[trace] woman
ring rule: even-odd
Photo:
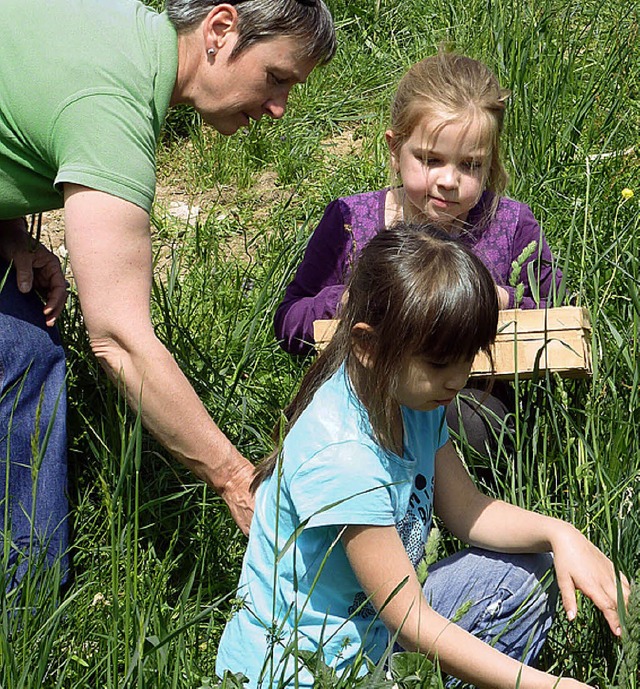
[[[134,0],[48,0],[4,0],[0,45],[0,284],[0,377],[0,497],[11,501],[0,506],[0,526],[17,546],[13,560],[30,551],[29,538],[35,536],[49,561],[66,551],[64,361],[54,323],[65,303],[65,283],[55,256],[29,238],[24,216],[64,206],[65,238],[92,349],[111,378],[123,384],[129,402],[155,437],[176,457],[223,496],[240,528],[247,534],[254,505],[247,489],[254,471],[213,422],[174,359],[155,336],[150,318],[151,252],[149,215],[155,190],[155,148],[168,107],[186,102],[222,134],[230,135],[264,116],[282,118],[291,86],[305,80],[315,66],[329,61],[336,50],[332,19],[322,0],[167,0],[167,11],[160,15]],[[36,505],[32,505],[31,456],[36,453],[39,470]],[[33,435],[40,440],[40,452],[31,453]],[[34,286],[46,297],[44,306],[33,293]]]

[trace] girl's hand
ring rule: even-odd
[[[397,642],[408,651],[418,651],[438,660],[440,667],[444,672],[475,686],[497,689],[588,689],[588,685],[566,678],[559,678],[509,657],[440,615],[428,603],[395,526],[346,525],[340,534],[347,558],[364,592],[379,612],[380,618],[392,633],[397,633]]]
[[[620,636],[621,632],[617,601],[617,578],[613,564],[603,553],[576,529],[568,523],[561,523],[555,532],[551,542],[554,556],[554,564],[564,609],[570,621],[575,619],[577,613],[576,590],[580,590],[584,595],[588,596],[604,615],[612,631],[616,636]],[[624,574],[620,573],[620,580],[625,606],[629,595],[629,584]]]
[[[577,680],[569,678],[560,678],[555,685],[555,689],[591,689],[590,685],[585,684]]]
[[[499,310],[507,309],[509,304],[509,294],[506,289],[500,286],[496,285],[496,289],[498,298]]]

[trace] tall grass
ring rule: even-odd
[[[198,128],[196,115],[184,110],[173,116],[160,152],[160,179],[206,199],[196,227],[156,209],[153,220],[158,269],[153,294],[153,316],[159,336],[172,351],[217,422],[246,456],[256,460],[268,450],[270,430],[307,364],[285,355],[274,341],[271,324],[275,308],[325,204],[337,196],[385,185],[388,175],[383,136],[392,89],[405,68],[443,43],[487,62],[512,92],[504,143],[513,196],[531,205],[560,261],[577,302],[590,308],[593,330],[594,376],[588,381],[550,379],[519,383],[516,455],[498,458],[491,490],[520,504],[571,520],[631,574],[640,566],[640,439],[639,161],[637,147],[640,126],[638,12],[629,2],[495,0],[435,0],[427,5],[419,0],[334,0],[331,4],[339,29],[340,47],[336,60],[294,91],[287,117],[279,123],[264,122],[247,134],[228,139]],[[72,580],[58,596],[55,571],[37,567],[18,593],[0,600],[0,687],[212,687],[216,643],[233,599],[244,543],[219,498],[192,477],[146,434],[92,360],[76,301],[72,298],[62,324],[69,360],[70,491],[73,527]],[[582,601],[577,621],[568,625],[560,612],[543,660],[546,666],[607,687],[616,683],[622,653],[591,604]],[[266,195],[258,182],[266,172],[274,194]],[[624,186],[637,191],[634,199],[622,200]]]

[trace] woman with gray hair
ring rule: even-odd
[[[167,11],[159,14],[135,0],[52,0],[3,0],[0,32],[0,328],[0,539],[12,542],[8,578],[18,579],[35,553],[51,562],[67,551],[65,480],[66,468],[64,357],[54,324],[64,305],[67,292],[57,259],[29,235],[26,215],[37,228],[37,214],[50,209],[64,207],[66,244],[92,349],[112,380],[117,380],[148,429],[169,451],[222,496],[241,529],[247,534],[254,506],[248,490],[254,470],[216,426],[172,356],[155,336],[149,312],[152,262],[149,216],[155,192],[155,151],[163,121],[171,104],[191,104],[217,131],[228,136],[264,116],[282,118],[291,87],[305,80],[315,66],[330,61],[336,49],[332,19],[322,0],[167,0]],[[32,486],[32,463],[39,464],[37,486]],[[32,449],[33,437],[42,439],[37,452]]]

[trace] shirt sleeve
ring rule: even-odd
[[[393,525],[396,521],[393,492],[394,481],[373,449],[354,440],[328,446],[306,461],[296,472],[289,482],[290,495],[301,522],[308,520],[307,527],[336,526],[348,524],[378,525],[382,526]]]
[[[89,94],[80,97],[63,108],[54,125],[51,135],[51,147],[58,171],[55,180],[56,187],[66,183],[73,183],[108,193],[133,203],[150,212],[155,192],[155,160],[156,138],[151,110],[146,111],[138,102],[117,91],[113,93]]]
[[[346,261],[351,239],[347,231],[339,199],[328,205],[321,221],[309,241],[303,259],[296,272],[294,279],[287,288],[283,300],[276,311],[274,319],[274,326],[276,337],[285,350],[294,354],[304,354],[311,350],[314,344],[313,333],[313,321],[334,318],[345,287]]]
[[[522,204],[518,220],[513,249],[513,260],[517,260],[530,243],[535,242],[535,249],[529,258],[524,263],[520,272],[520,281],[524,288],[523,296],[517,306],[524,309],[546,308],[549,295],[559,288],[563,275],[557,266],[545,236],[528,205]],[[515,288],[509,286],[505,287],[509,295],[509,303],[508,308],[515,308]]]

